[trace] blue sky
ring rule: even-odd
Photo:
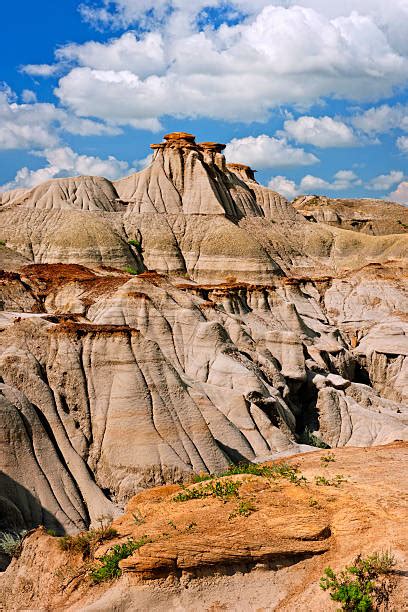
[[[258,170],[257,179],[291,198],[301,193],[323,193],[333,197],[387,197],[408,205],[408,0],[207,0],[89,0],[39,1],[22,0],[1,5],[0,13],[4,27],[0,39],[0,190],[32,186],[50,178],[80,174],[100,174],[114,179],[146,165],[150,142],[159,142],[164,133],[177,130],[193,132],[199,140],[217,140],[227,144],[227,161],[247,163]]]

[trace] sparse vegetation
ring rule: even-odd
[[[332,479],[328,479],[324,476],[315,476],[315,484],[318,486],[330,486],[339,487],[342,483],[347,481],[347,480],[343,475],[339,474]]]
[[[346,611],[369,612],[387,609],[390,595],[394,584],[388,577],[395,565],[395,559],[391,552],[374,553],[374,554],[365,558],[358,555],[351,566],[347,567],[337,575],[330,566],[324,570],[324,575],[320,581],[320,587],[325,591],[329,591],[331,599],[341,604],[341,609]]]
[[[46,533],[50,536],[55,537],[57,536],[57,532],[53,529],[47,529]]]
[[[144,523],[146,519],[145,518],[142,514],[139,509],[135,509],[135,510],[136,511],[132,512],[132,516],[136,525],[140,525]]]
[[[309,506],[317,509],[321,509],[322,507],[316,499],[312,498],[310,498],[309,501]]]
[[[125,270],[126,273],[133,275],[138,275],[139,273],[135,268],[131,267],[126,267]]]
[[[308,445],[324,449],[328,449],[331,447],[328,445],[311,431],[309,427],[306,427],[302,433],[298,437],[299,443]]]
[[[232,519],[238,516],[244,517],[248,517],[251,514],[256,511],[256,508],[252,501],[248,500],[241,500],[238,505],[235,511],[233,512],[229,515],[229,519]]]
[[[64,536],[59,539],[59,545],[61,549],[68,552],[81,553],[84,559],[89,558],[93,558],[94,551],[99,544],[112,539],[118,535],[117,530],[109,526],[104,519],[104,517],[101,517],[100,521],[100,527],[96,529],[92,529],[78,534]]]
[[[147,536],[143,536],[140,540],[136,541],[130,538],[125,543],[115,545],[104,555],[99,560],[102,565],[96,566],[91,570],[90,575],[92,582],[95,584],[114,579],[120,577],[122,572],[119,566],[119,562],[123,559],[127,558],[133,554],[137,550],[150,541]]]
[[[139,254],[143,252],[142,246],[141,246],[140,242],[135,239],[130,239],[129,241],[128,239],[128,244],[136,249]]]
[[[18,532],[6,532],[0,533],[0,552],[12,558],[18,558],[21,552],[22,548],[22,544],[24,537],[27,533],[26,529]]]
[[[6,241],[2,239],[0,239],[0,247],[3,246],[5,246],[6,245]]]
[[[208,497],[217,497],[225,501],[229,498],[234,496],[238,496],[238,492],[241,482],[225,481],[216,480],[215,482],[210,482],[205,486],[192,488],[188,489],[184,487],[180,493],[173,498],[174,501],[179,502],[184,502],[193,499],[198,499]]]
[[[321,463],[326,466],[331,462],[335,462],[336,461],[335,456],[333,453],[329,453],[325,455],[323,455],[320,459]]]
[[[235,465],[231,465],[226,471],[215,474],[216,475],[202,474],[194,475],[193,482],[197,483],[227,476],[245,474],[265,477],[273,479],[280,478],[284,478],[296,484],[300,484],[306,482],[306,478],[300,474],[298,466],[289,464],[285,462],[281,462],[273,465],[264,465],[249,463],[242,463]]]
[[[190,531],[194,529],[196,526],[197,528],[197,524],[196,522],[192,522],[186,527],[186,531]]]
[[[408,224],[405,223],[400,220],[397,220],[397,223],[403,227],[403,228],[407,230],[408,228]]]

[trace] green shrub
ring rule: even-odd
[[[234,518],[238,516],[247,517],[251,514],[256,511],[256,508],[252,502],[253,501],[247,500],[241,500],[238,505],[235,511],[230,514],[229,517],[230,519]]]
[[[212,481],[205,486],[201,487],[196,487],[189,489],[183,488],[183,491],[174,497],[173,501],[181,502],[188,501],[192,499],[198,499],[212,496],[220,498],[224,500],[233,496],[238,496],[238,490],[241,484],[240,482],[228,481],[222,481],[218,480],[214,482]]]
[[[6,532],[0,533],[0,552],[10,557],[18,558],[21,552],[22,548],[22,542],[27,532],[26,530],[23,530],[19,532]]]
[[[324,575],[320,580],[320,587],[325,591],[329,591],[331,599],[341,604],[344,611],[370,612],[386,608],[389,600],[393,585],[385,576],[391,573],[395,563],[394,557],[390,552],[374,553],[374,554],[366,558],[358,555],[351,566],[347,567],[337,575],[330,566],[324,570]]]
[[[127,542],[123,544],[117,544],[104,555],[100,558],[101,566],[95,566],[91,571],[90,576],[93,583],[95,584],[120,577],[122,572],[119,566],[120,561],[129,557],[137,550],[150,541],[147,536],[143,536],[139,541],[134,541],[133,539],[129,538]]]
[[[139,273],[135,268],[131,267],[126,267],[125,270],[126,273],[133,275],[138,275]]]
[[[57,534],[56,530],[52,529],[47,529],[46,532],[49,536],[56,537],[57,535]]]
[[[4,246],[6,245],[6,241],[2,239],[0,239],[0,246]]]
[[[135,239],[131,239],[127,241],[129,245],[135,247],[139,254],[142,253],[143,250],[141,245],[140,242]]]
[[[265,477],[268,478],[284,478],[296,484],[301,484],[302,482],[306,482],[306,478],[300,475],[299,469],[297,465],[291,465],[285,462],[281,462],[270,466],[264,466],[259,464],[247,463],[242,463],[229,466],[228,470],[213,475],[205,474],[194,475],[193,481],[197,483],[227,476],[245,474]]]
[[[342,483],[347,481],[347,479],[343,477],[340,473],[334,477],[334,478],[330,480],[323,476],[315,476],[315,484],[318,486],[330,486],[339,487]]]
[[[335,456],[333,453],[328,453],[327,455],[323,455],[320,459],[321,463],[324,465],[326,465],[331,462],[335,462],[336,461]]]

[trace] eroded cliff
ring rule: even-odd
[[[1,282],[1,411],[0,463],[1,505],[7,516],[18,516],[18,527],[42,525],[61,531],[73,532],[95,522],[101,515],[115,516],[131,496],[147,486],[180,481],[190,472],[218,472],[233,462],[252,461],[309,450],[316,444],[331,447],[378,445],[408,439],[408,365],[407,234],[375,231],[372,236],[304,216],[281,196],[258,184],[249,166],[226,164],[221,143],[196,143],[192,135],[176,132],[154,147],[153,161],[147,169],[114,183],[95,176],[53,180],[31,190],[3,194],[0,214],[2,271]]]

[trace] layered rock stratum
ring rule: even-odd
[[[153,145],[153,160],[148,168],[116,182],[90,176],[49,180],[36,188],[0,194],[1,334],[0,504],[3,529],[44,526],[62,533],[85,529],[103,515],[116,516],[132,496],[149,486],[179,482],[193,472],[220,472],[232,462],[255,462],[325,447],[370,447],[408,439],[408,307],[407,290],[408,222],[406,208],[389,202],[301,197],[291,204],[284,197],[258,184],[249,166],[225,163],[222,143],[196,143],[193,135],[180,132],[167,135],[162,143]]]

